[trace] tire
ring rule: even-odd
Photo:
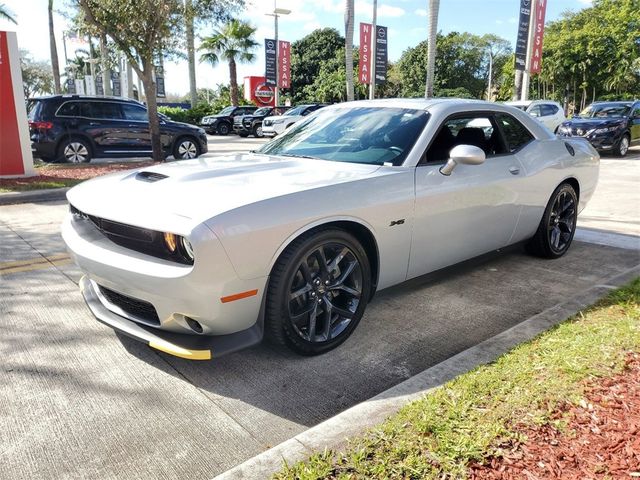
[[[574,189],[569,183],[562,183],[552,194],[535,235],[531,238],[527,245],[527,250],[532,254],[544,258],[554,259],[563,256],[568,250],[572,242],[575,233],[577,218],[578,199]]]
[[[217,126],[216,131],[217,134],[224,136],[228,135],[230,132],[230,127],[227,123],[223,122]]]
[[[90,143],[86,139],[79,137],[69,137],[61,142],[58,148],[58,158],[60,162],[71,163],[87,163],[91,161],[92,157],[92,151]]]
[[[267,292],[267,303],[265,320],[267,337],[276,344],[285,346],[302,355],[318,355],[337,347],[349,337],[361,319],[371,292],[372,285],[370,263],[365,250],[356,238],[345,230],[329,228],[312,231],[299,237],[285,250],[276,263],[271,274]],[[322,257],[326,265],[322,269]]]
[[[262,131],[262,125],[260,124],[258,124],[253,127],[252,133],[255,138],[263,138],[264,136],[263,132]]]
[[[200,147],[196,139],[192,137],[181,137],[175,142],[173,150],[173,155],[175,160],[185,160],[197,158],[200,154]]]
[[[628,152],[630,144],[630,137],[626,132],[615,147],[613,151],[614,155],[618,157],[625,157]]]

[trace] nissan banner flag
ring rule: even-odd
[[[287,89],[290,88],[290,42],[286,41],[278,41],[278,52],[278,86],[283,89]]]
[[[266,83],[272,86],[276,86],[277,81],[276,68],[276,41],[273,39],[265,39],[265,73]]]
[[[515,52],[515,69],[520,70],[525,70],[526,66],[526,62],[528,42],[528,35],[530,22],[531,8],[531,0],[521,0],[520,5],[520,10],[517,36]]]
[[[371,82],[370,69],[370,64],[371,36],[372,24],[360,23],[360,41],[359,64],[359,83],[368,84]]]
[[[387,38],[387,27],[377,26],[376,29],[376,43],[375,76],[375,84],[381,84],[386,81],[388,57]]]
[[[532,56],[530,60],[530,73],[540,73],[541,69],[542,51],[544,31],[544,24],[547,0],[535,0],[536,4],[534,29],[534,39],[533,43]]]

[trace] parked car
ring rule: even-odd
[[[566,120],[563,108],[560,104],[554,101],[544,100],[531,100],[527,101],[518,101],[504,102],[508,105],[521,109],[537,119],[553,132],[556,132],[559,125]]]
[[[190,359],[209,359],[260,342],[264,333],[274,341],[304,355],[320,354],[338,346],[354,331],[375,291],[517,242],[526,242],[530,252],[546,258],[560,258],[571,246],[578,213],[585,207],[597,186],[599,155],[587,141],[557,137],[524,112],[496,103],[451,99],[390,99],[342,103],[316,111],[256,152],[148,167],[86,181],[67,192],[71,210],[61,229],[70,253],[85,275],[79,285],[92,313],[102,322],[159,350]]]
[[[267,117],[263,120],[262,129],[263,136],[273,137],[284,132],[288,128],[290,127],[299,120],[313,112],[325,106],[325,104],[308,104],[306,105],[300,105],[293,108],[284,115]]]
[[[262,123],[265,118],[271,116],[279,116],[284,114],[292,107],[284,106],[277,107],[261,107],[251,114],[242,116],[235,116],[233,128],[235,133],[242,137],[246,137],[252,135],[257,138],[261,138],[264,136],[262,130]]]
[[[72,95],[56,95],[28,99],[28,116],[32,149],[35,155],[46,161],[87,162],[96,157],[117,157],[148,156],[152,154],[151,139],[147,108],[137,101],[111,97],[103,97]],[[194,158],[208,151],[206,134],[202,129],[185,123],[174,122],[160,114],[161,143],[166,156],[173,155],[175,159],[189,159]]]
[[[630,145],[640,145],[640,101],[634,102],[596,102],[591,104],[570,120],[563,123],[558,130],[558,134],[564,137],[581,137],[586,139],[600,152],[613,152],[616,156],[623,157],[627,154]]]
[[[205,116],[201,120],[201,126],[206,132],[210,134],[227,135],[233,131],[234,119],[236,117],[253,113],[258,108],[255,106],[227,106],[217,114]]]

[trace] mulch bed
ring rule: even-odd
[[[507,451],[503,456],[488,459],[485,463],[472,465],[469,474],[472,479],[524,479],[528,480],[543,479],[583,480],[592,479],[627,479],[640,478],[640,354],[628,354],[624,371],[617,376],[590,382],[587,386],[584,400],[578,405],[565,404],[555,412],[554,419],[562,419],[567,423],[562,432],[549,424],[534,428],[517,425],[516,431],[526,435],[527,441],[504,446]]]
[[[153,165],[153,161],[143,161],[145,162],[125,163],[95,164],[56,164],[43,166],[36,169],[37,175],[31,177],[7,179],[0,179],[0,187],[12,187],[34,183],[51,181],[72,180],[84,180],[109,173]]]

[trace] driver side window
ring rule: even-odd
[[[491,116],[479,114],[481,115],[468,115],[461,117],[450,118],[442,124],[431,143],[426,153],[426,163],[432,163],[445,162],[449,157],[450,150],[457,145],[472,145],[482,149],[488,158],[500,154],[507,153],[502,137]]]

